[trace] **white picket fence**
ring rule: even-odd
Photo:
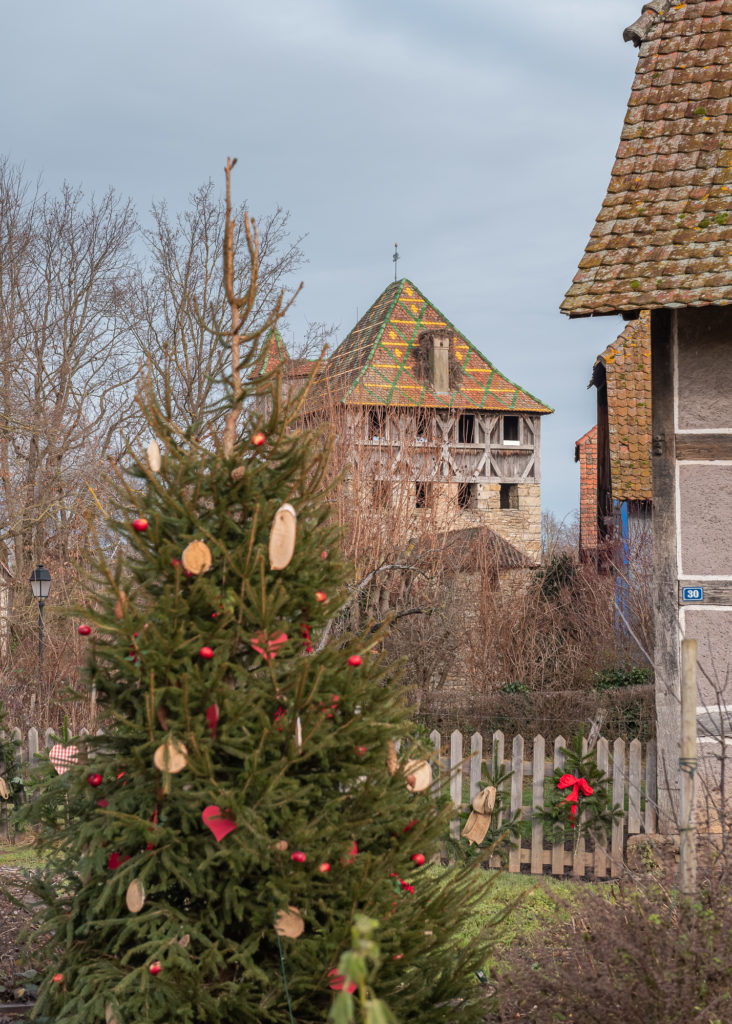
[[[543,825],[533,812],[545,802],[545,779],[550,778],[555,768],[565,766],[561,749],[568,742],[560,735],[549,746],[543,736],[534,736],[532,760],[524,760],[525,741],[521,735],[514,737],[510,756],[506,756],[504,733],[495,731],[489,741],[476,732],[469,739],[469,752],[465,748],[463,734],[455,729],[444,744],[439,731],[430,732],[435,764],[439,769],[438,786],[446,786],[456,809],[467,813],[469,803],[480,790],[484,762],[491,771],[495,760],[512,774],[507,784],[510,791],[510,813],[520,811],[521,820],[531,821],[531,837],[512,849],[508,856],[508,871],[518,874],[527,866],[530,874],[572,875],[578,877],[591,874],[598,878],[617,877],[623,870],[625,838],[629,835],[655,832],[657,824],[656,741],[648,741],[644,752],[639,740],[627,744],[619,738],[611,746],[606,738],[600,736],[595,751],[597,765],[612,781],[612,801],[625,810],[624,818],[613,825],[609,841],[580,839],[576,844],[549,843],[545,838]],[[16,727],[9,735],[19,746],[22,760],[28,763],[43,748],[50,749],[58,736],[51,728],[42,733],[31,727],[24,736]],[[456,816],[449,827],[452,838],[460,839],[461,819]],[[531,800],[525,804],[526,779],[531,779]],[[496,854],[489,861],[494,867],[502,863]],[[468,803],[462,799],[467,791]],[[80,735],[89,735],[83,728]]]
[[[564,757],[560,750],[568,744],[564,737],[558,736],[550,747],[547,761],[547,744],[543,736],[533,737],[533,759],[526,761],[524,755],[525,740],[521,735],[514,737],[510,756],[506,756],[504,734],[500,731],[494,732],[488,744],[478,732],[469,738],[470,750],[465,752],[463,734],[455,730],[444,744],[440,732],[433,731],[430,736],[439,770],[439,784],[447,786],[453,804],[462,811],[470,809],[463,799],[466,786],[470,802],[480,790],[483,762],[491,770],[495,760],[513,775],[508,781],[511,814],[518,811],[523,821],[531,821],[531,836],[509,852],[507,865],[510,872],[519,873],[527,866],[530,874],[572,875],[578,877],[591,874],[598,878],[617,877],[623,870],[625,837],[631,835],[655,832],[657,824],[656,741],[648,741],[644,754],[640,741],[626,742],[618,738],[611,746],[605,737],[600,738],[595,749],[597,767],[612,780],[612,802],[625,810],[624,818],[613,825],[610,836],[593,840],[581,838],[576,844],[550,843],[545,839],[543,825],[533,812],[545,803],[545,779],[550,778],[556,768],[564,768]],[[455,816],[450,825],[451,837],[460,837],[461,821]],[[525,804],[526,779],[531,779],[531,801]],[[501,860],[494,854],[490,864],[498,866]]]

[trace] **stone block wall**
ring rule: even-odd
[[[478,484],[477,506],[476,510],[481,524],[493,530],[535,562],[540,562],[541,546],[541,489],[539,483],[520,483],[516,485],[518,492],[518,508],[500,509],[501,484]]]

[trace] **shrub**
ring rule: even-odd
[[[627,894],[615,891],[610,898],[600,893],[587,893],[572,908],[572,927],[563,921],[531,947],[515,946],[506,955],[497,982],[497,1005],[489,1019],[493,1024],[506,1024],[526,1015],[545,1024],[569,1020],[592,1024],[721,1024],[732,1019],[732,893],[706,895],[697,902],[672,903],[659,892]]]

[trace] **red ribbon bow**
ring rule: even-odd
[[[560,779],[556,787],[561,790],[571,787],[571,792],[566,796],[565,801],[571,803],[570,817],[573,819],[577,816],[577,807],[579,792],[586,796],[592,795],[594,791],[585,778],[578,778],[570,774],[564,774]],[[570,823],[573,829],[575,826],[574,819]]]

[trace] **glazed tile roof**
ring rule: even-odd
[[[257,374],[263,374],[272,372],[279,364],[291,362],[285,343],[279,330],[273,328],[270,332],[263,348],[263,355],[262,360],[257,369]]]
[[[596,360],[604,364],[606,373],[612,497],[619,500],[652,500],[651,471],[651,370],[650,315],[646,310],[636,321],[631,321],[617,339]]]
[[[389,285],[363,316],[329,358],[319,384],[314,387],[311,400],[313,404],[322,401],[401,407],[470,408],[497,411],[518,411],[541,414],[553,412],[551,408],[501,374],[410,281],[403,279]],[[463,371],[460,387],[446,394],[435,392],[429,383],[418,378],[413,354],[419,334],[427,330],[448,331],[452,337],[454,353]]]
[[[732,117],[732,0],[692,0],[677,4],[646,3],[647,33],[640,46],[637,68],[609,188],[578,271],[560,309],[571,316],[614,313],[625,310],[714,304],[723,305],[732,300]]]

